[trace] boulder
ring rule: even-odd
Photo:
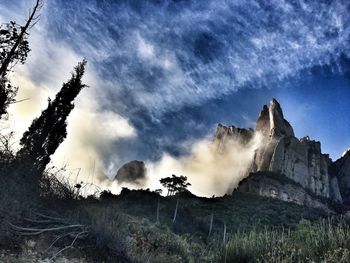
[[[123,165],[118,171],[115,177],[116,180],[121,183],[130,183],[139,185],[142,184],[145,178],[146,174],[146,167],[144,162],[140,161],[134,160]]]

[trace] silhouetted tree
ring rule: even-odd
[[[84,60],[75,67],[70,80],[66,84],[65,82],[53,101],[49,99],[47,108],[44,110],[39,118],[34,119],[30,127],[24,134],[20,141],[21,148],[17,154],[17,159],[28,164],[33,165],[38,172],[42,172],[50,161],[50,157],[64,140],[67,134],[66,128],[67,124],[66,121],[68,116],[74,107],[73,101],[79,93],[86,85],[82,84],[82,78],[85,72],[86,60]]]
[[[187,191],[187,187],[191,185],[191,184],[187,182],[187,177],[185,176],[179,175],[181,176],[177,176],[173,174],[171,177],[168,177],[160,179],[160,183],[168,190],[167,195],[167,196],[176,194],[177,193]]]
[[[7,76],[12,67],[18,63],[24,63],[30,51],[29,44],[27,40],[29,34],[28,31],[38,22],[39,18],[37,14],[40,10],[43,4],[43,0],[37,0],[33,10],[31,10],[27,21],[24,26],[19,26],[16,22],[12,21],[6,24],[2,24],[0,27],[0,97],[0,117],[4,115],[7,111],[7,106],[15,101],[15,97],[17,93],[17,88],[12,86]]]

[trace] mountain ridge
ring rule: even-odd
[[[309,135],[299,139],[295,137],[293,128],[290,124],[284,117],[282,108],[276,99],[273,98],[268,105],[264,105],[258,117],[255,130],[242,129],[231,126],[229,127],[219,124],[216,131],[214,140],[218,141],[239,139],[248,142],[247,136],[242,137],[242,134],[250,134],[250,138],[253,136],[254,132],[262,135],[262,144],[256,150],[251,166],[247,172],[247,178],[242,181],[239,185],[237,191],[251,192],[259,195],[271,197],[313,207],[328,207],[327,202],[318,200],[315,196],[320,198],[320,200],[329,200],[333,203],[345,205],[350,204],[350,151],[346,152],[341,158],[333,162],[328,154],[322,153],[321,148],[321,142],[310,139]],[[263,176],[261,172],[270,172],[275,173],[290,179],[300,185],[304,189],[299,189],[281,184],[270,178],[257,178],[258,173]],[[231,132],[227,133],[224,139],[217,135],[222,133],[229,128]]]

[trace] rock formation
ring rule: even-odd
[[[321,146],[320,142],[312,140],[307,136],[299,140],[294,135],[293,129],[289,122],[285,119],[280,104],[273,98],[268,106],[264,105],[262,110],[257,120],[255,132],[261,133],[263,137],[263,143],[256,151],[251,167],[248,173],[267,172],[271,172],[287,178],[298,185],[302,188],[297,191],[299,194],[292,193],[291,187],[285,187],[279,186],[280,191],[293,198],[286,198],[290,201],[311,206],[318,206],[319,201],[310,201],[314,196],[322,198],[330,199],[334,202],[341,203],[343,195],[349,196],[350,201],[350,170],[350,152],[344,160],[337,161],[334,169],[330,169],[332,162],[328,155],[321,152]],[[241,137],[241,141],[248,142],[255,133],[251,130],[240,129],[233,126],[227,127],[219,124],[216,134],[216,140],[220,140],[224,145],[226,137]],[[244,185],[254,182],[255,188],[259,185],[260,189],[253,192],[267,196],[271,192],[268,187],[273,179],[269,178],[267,183],[263,177],[258,179],[253,179],[246,180],[239,185],[240,190],[245,189],[246,191],[253,188]],[[273,197],[284,199],[285,195],[279,194],[275,196],[271,195]],[[342,187],[339,190],[339,181]],[[342,185],[346,185],[344,190]],[[330,172],[332,170],[337,172]]]
[[[331,167],[331,172],[337,179],[339,183],[340,192],[342,197],[343,197],[344,204],[349,205],[350,205],[350,149],[344,153],[342,157],[333,163]]]
[[[244,145],[245,144],[249,142],[253,137],[255,131],[251,129],[247,129],[237,128],[234,126],[228,126],[228,127],[221,124],[218,124],[215,135],[215,141],[214,141],[217,145],[219,151],[223,151],[229,140],[237,140]]]
[[[115,178],[118,182],[121,182],[137,184],[142,184],[143,180],[145,179],[146,171],[146,167],[144,162],[135,160],[125,164],[119,169]]]
[[[268,136],[273,138],[277,137],[286,136],[294,136],[294,132],[293,129],[287,120],[284,119],[283,113],[279,103],[274,99],[272,99],[269,106],[264,105],[262,110],[257,121],[256,127],[256,131],[261,132],[264,136]]]
[[[261,196],[271,197],[279,199],[283,201],[289,202],[293,202],[300,205],[305,205],[310,207],[319,208],[325,210],[329,210],[328,206],[324,201],[324,199],[320,198],[309,191],[294,181],[280,174],[275,173],[271,172],[258,172],[252,174],[248,177],[241,181],[237,191],[243,192],[247,192],[257,194]]]

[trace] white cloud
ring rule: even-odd
[[[136,131],[125,118],[107,109],[102,109],[100,103],[101,90],[108,84],[98,77],[92,64],[88,62],[87,70],[82,81],[90,86],[82,90],[75,102],[75,107],[69,117],[67,130],[68,134],[67,138],[60,146],[52,158],[52,164],[61,167],[68,163],[68,170],[73,170],[80,168],[79,180],[87,181],[92,180],[92,172],[99,179],[114,175],[115,171],[111,171],[109,167],[105,165],[103,156],[108,152],[112,151],[113,144],[120,139],[136,137]],[[24,132],[29,126],[34,118],[38,117],[43,109],[47,107],[47,100],[49,96],[53,99],[55,95],[60,89],[63,83],[69,79],[74,66],[83,59],[71,49],[66,43],[58,41],[53,42],[46,35],[43,27],[42,30],[33,30],[30,37],[32,51],[25,65],[16,67],[16,71],[12,76],[12,82],[20,88],[16,99],[30,99],[13,105],[9,108],[11,129],[16,131],[17,143]],[[103,185],[108,186],[107,181]]]
[[[224,148],[220,148],[218,144],[206,139],[197,141],[191,145],[191,152],[189,156],[176,158],[166,154],[157,162],[147,164],[147,168],[148,182],[147,186],[153,189],[161,188],[159,181],[161,178],[168,177],[172,174],[188,176],[188,180],[192,185],[189,190],[195,194],[201,196],[206,196],[211,197],[212,195],[221,196],[232,191],[247,174],[248,169],[254,157],[255,151],[260,145],[263,137],[259,134],[255,134],[253,140],[247,144],[245,144],[238,140],[227,140]]]
[[[148,43],[138,34],[137,36],[138,46],[138,53],[141,58],[148,59],[152,59],[155,55],[154,47],[152,44]]]

